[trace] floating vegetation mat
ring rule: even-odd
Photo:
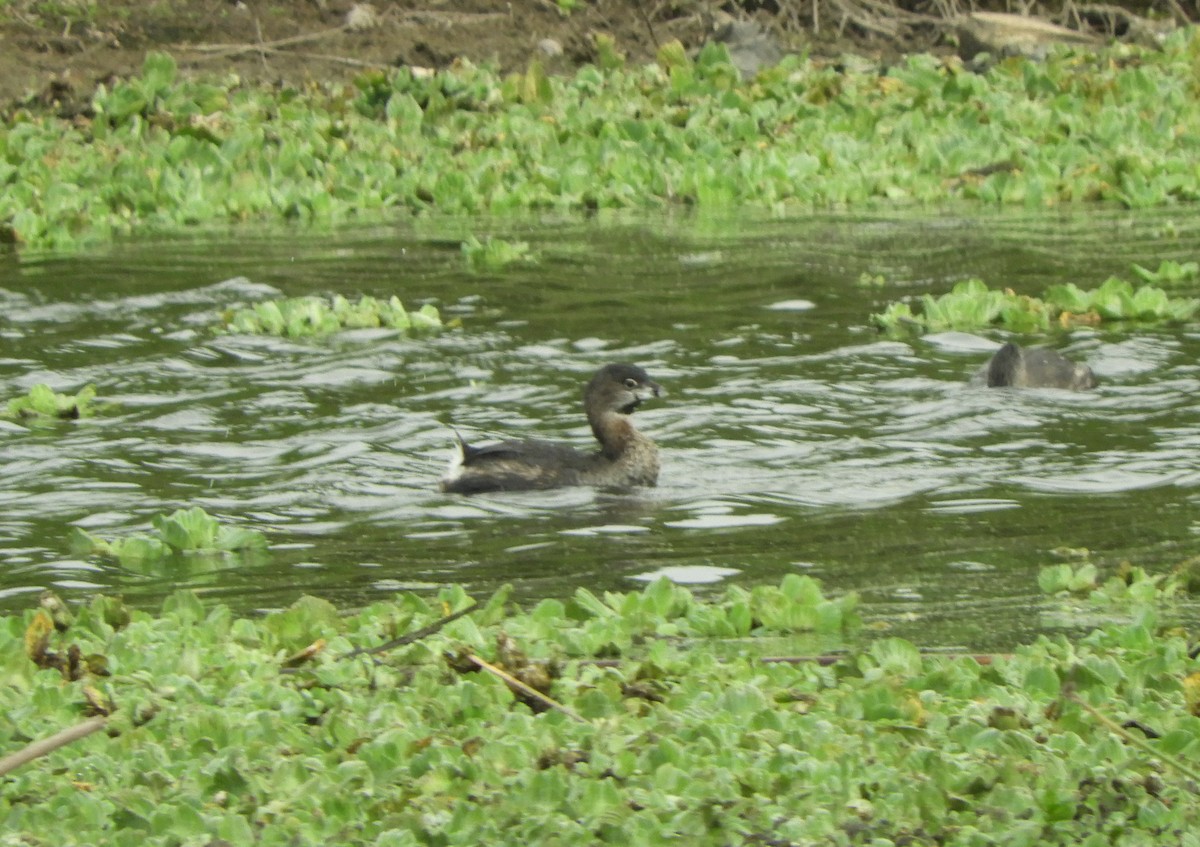
[[[1195,72],[1200,42],[1194,30],[1181,28],[1156,49],[1126,46],[1058,48],[1040,61],[1009,57],[978,73],[956,59],[914,54],[885,68],[855,70],[796,55],[743,81],[722,45],[709,45],[690,58],[677,41],[663,44],[656,63],[629,67],[612,40],[596,38],[597,61],[566,77],[547,76],[535,61],[525,72],[506,77],[463,61],[427,76],[407,68],[363,73],[352,87],[267,89],[245,86],[235,78],[183,79],[169,55],[148,54],[140,77],[99,86],[88,111],[66,118],[34,108],[11,109],[0,133],[0,239],[28,248],[70,248],[134,230],[253,220],[290,220],[326,225],[402,211],[468,215],[506,211],[756,207],[774,210],[946,202],[957,199],[1040,208],[1066,202],[1101,201],[1139,208],[1197,200],[1200,108]]]
[[[414,311],[406,311],[398,297],[384,301],[366,295],[354,302],[338,294],[330,300],[312,296],[266,301],[232,312],[225,317],[218,331],[233,333],[262,334],[297,338],[330,334],[343,329],[386,328],[416,333],[441,331],[443,325],[437,308],[429,303]]]
[[[33,386],[26,395],[8,401],[3,417],[28,423],[41,423],[90,417],[96,412],[98,404],[94,402],[96,394],[95,386],[89,384],[73,395],[57,393],[47,385],[39,383]]]
[[[0,804],[9,843],[137,845],[229,844],[839,844],[1040,845],[1196,843],[1200,686],[1184,635],[1158,622],[1173,593],[1167,582],[1135,571],[1104,583],[1082,569],[1056,571],[1043,581],[1056,603],[1103,607],[1114,623],[1077,639],[1043,638],[1006,656],[926,655],[911,643],[887,637],[836,655],[777,655],[780,645],[844,640],[854,633],[854,598],[826,598],[812,579],[790,576],[779,587],[733,588],[707,602],[663,580],[637,593],[596,595],[581,589],[569,601],[545,600],[526,613],[511,608],[503,591],[479,607],[456,587],[427,599],[409,593],[346,616],[314,597],[259,619],[240,618],[189,593],[175,594],[152,616],[104,596],[73,612],[48,594],[38,609],[0,619],[0,748]]]
[[[935,332],[949,330],[969,331],[995,327],[1023,333],[1045,332],[1053,328],[1127,321],[1166,323],[1190,320],[1200,309],[1200,299],[1172,297],[1163,289],[1148,284],[1139,286],[1112,276],[1096,289],[1084,290],[1072,283],[1051,286],[1041,298],[1017,294],[1010,290],[990,289],[980,278],[958,282],[949,293],[940,296],[922,295],[917,302],[917,310],[908,302],[891,303],[883,312],[871,316],[872,322],[881,329],[891,332]]]

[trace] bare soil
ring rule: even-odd
[[[13,0],[0,4],[0,108],[37,99],[45,103],[88,97],[99,82],[137,74],[147,51],[171,52],[184,72],[239,75],[247,81],[293,84],[346,81],[365,69],[405,65],[440,68],[463,56],[477,63],[494,62],[504,70],[524,69],[535,57],[551,72],[570,70],[594,58],[594,34],[607,33],[633,62],[651,59],[660,44],[675,38],[691,49],[711,36],[717,4],[701,2],[651,2],[647,0],[586,0],[566,14],[555,0],[376,0],[371,5],[342,0],[46,0]],[[930,27],[920,44],[909,44],[852,26],[841,33],[806,32],[782,26],[779,8],[748,13],[743,8],[734,8],[743,18],[752,13],[779,33],[785,47],[831,52],[850,49],[867,54],[926,48],[938,34]]]
[[[147,51],[170,52],[185,73],[237,74],[245,81],[295,85],[345,82],[367,69],[409,65],[440,69],[461,56],[477,63],[493,62],[506,71],[523,69],[536,57],[549,72],[566,72],[595,58],[595,34],[608,33],[633,63],[652,59],[659,45],[674,38],[693,49],[712,36],[716,20],[726,12],[762,23],[784,48],[831,56],[850,53],[886,62],[900,54],[922,50],[951,51],[945,35],[955,14],[973,9],[1008,10],[1006,0],[781,0],[377,0],[366,4],[348,0],[0,0],[0,112],[22,103],[73,110],[84,105],[98,83],[138,74]],[[1170,0],[1178,20],[1194,13],[1197,0]],[[1068,4],[1047,15],[1062,22],[1074,7]],[[1155,0],[1121,0],[1128,7],[1145,6]]]

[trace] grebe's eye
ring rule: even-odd
[[[626,388],[631,390],[637,388],[638,384],[637,380],[633,378],[626,378],[624,381],[624,385]]]

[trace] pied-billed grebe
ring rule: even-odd
[[[1088,366],[1076,363],[1052,350],[1041,348],[1022,348],[1012,342],[1008,342],[999,349],[981,371],[989,387],[1046,387],[1079,390],[1094,388],[1097,383],[1093,372]]]
[[[664,392],[641,367],[629,364],[611,364],[599,369],[584,389],[584,406],[590,426],[601,447],[596,453],[584,453],[566,445],[542,440],[512,440],[478,447],[469,445],[456,435],[458,450],[440,486],[443,491],[468,494],[492,491],[545,489],[577,485],[618,488],[656,485],[659,468],[658,450],[654,443],[635,429],[629,416],[640,403]]]

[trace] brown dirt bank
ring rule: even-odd
[[[532,58],[540,58],[549,71],[567,71],[594,58],[593,35],[607,32],[634,62],[652,58],[659,43],[678,38],[687,47],[697,47],[711,34],[715,18],[724,13],[753,18],[772,29],[786,47],[828,56],[851,52],[882,60],[916,50],[950,50],[947,19],[967,10],[1013,11],[1004,0],[899,0],[743,0],[723,3],[692,0],[379,0],[362,4],[341,0],[0,0],[0,108],[35,98],[47,106],[85,99],[100,81],[137,73],[147,51],[170,52],[187,73],[236,74],[249,81],[292,84],[345,81],[366,68],[405,65],[443,67],[458,57],[498,63],[505,70],[524,68]],[[1105,27],[1104,7],[1066,3],[1033,8],[1049,19],[1078,27]],[[1149,0],[1178,23],[1197,18],[1197,0]],[[1139,14],[1153,14],[1145,0],[1126,0],[1124,5]],[[559,5],[575,7],[564,14]]]

